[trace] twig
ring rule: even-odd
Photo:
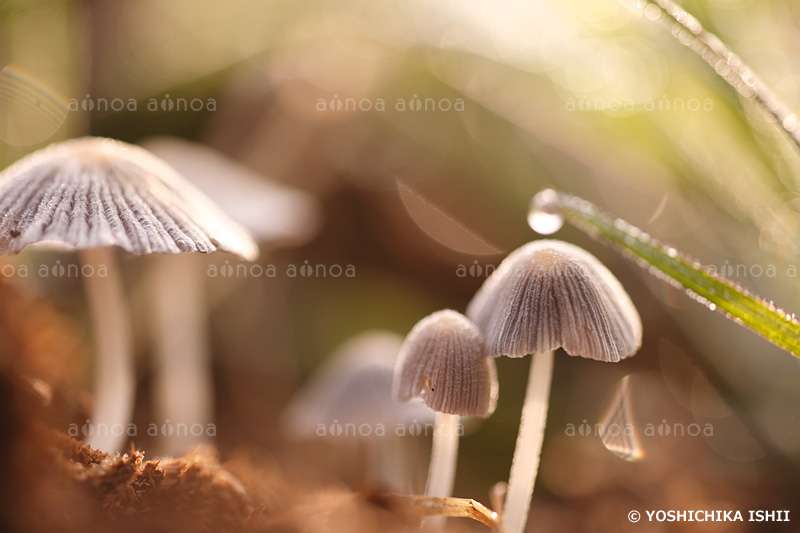
[[[492,531],[501,532],[502,530],[499,514],[473,499],[453,498],[438,498],[412,495],[386,494],[386,498],[389,503],[397,508],[419,517],[437,516],[471,518],[489,527]]]

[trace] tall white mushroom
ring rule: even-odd
[[[579,247],[558,240],[538,240],[523,246],[510,254],[484,283],[468,306],[467,314],[485,333],[489,356],[505,355],[516,358],[533,355],[502,519],[507,533],[520,533],[524,531],[538,468],[544,434],[553,364],[553,351],[561,346],[568,354],[608,362],[616,362],[635,353],[641,345],[642,329],[640,318],[628,295],[613,274],[593,256]]]
[[[151,272],[152,326],[154,333],[154,353],[156,364],[153,386],[155,410],[159,419],[188,427],[197,424],[204,427],[212,421],[214,398],[211,371],[211,355],[207,332],[208,304],[204,296],[205,263],[192,257],[177,261],[159,260]],[[247,229],[262,246],[286,246],[301,245],[315,236],[320,226],[320,208],[317,201],[308,193],[270,181],[204,145],[172,137],[161,136],[144,139],[140,144],[175,168],[178,172],[214,200],[224,212]],[[199,443],[202,436],[188,432],[179,433],[164,436],[159,449],[167,455],[182,455]]]
[[[425,495],[433,497],[451,497],[455,478],[459,435],[459,416],[487,417],[494,412],[498,394],[495,361],[487,356],[483,336],[477,326],[463,315],[453,310],[441,310],[430,315],[417,323],[406,338],[397,361],[393,386],[393,394],[396,400],[402,402],[420,400],[437,412],[434,431],[429,472]],[[441,526],[442,520],[436,519],[433,524]]]
[[[110,139],[87,137],[54,144],[25,157],[0,173],[0,253],[17,254],[29,245],[45,242],[61,243],[79,251],[83,262],[93,267],[85,282],[95,344],[94,409],[91,419],[92,433],[86,442],[93,447],[112,453],[120,449],[127,433],[109,430],[116,425],[128,426],[132,414],[135,383],[128,312],[112,248],[117,247],[135,255],[227,251],[251,261],[257,257],[258,249],[246,230],[231,220],[206,197],[164,162],[141,148]]]

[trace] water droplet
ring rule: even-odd
[[[614,389],[612,398],[599,422],[599,426],[603,428],[601,438],[604,445],[611,452],[628,461],[638,461],[644,457],[644,451],[639,441],[638,432],[634,418],[630,382],[631,375],[627,375],[618,382]]]
[[[544,189],[535,195],[531,201],[530,208],[527,219],[529,226],[536,232],[543,235],[548,235],[556,232],[563,226],[564,220],[563,216],[560,211],[560,205],[558,195],[553,189]]]
[[[645,17],[652,21],[656,21],[660,18],[662,13],[660,8],[656,5],[652,4],[648,4],[644,9],[644,13]]]
[[[794,114],[787,116],[783,121],[783,126],[786,131],[793,132],[797,128],[798,124],[798,117]]]

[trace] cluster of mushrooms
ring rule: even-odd
[[[110,454],[123,450],[133,414],[136,377],[132,348],[132,333],[123,280],[117,261],[117,249],[135,255],[159,254],[161,258],[150,269],[152,293],[150,310],[156,359],[154,382],[155,410],[163,422],[207,425],[210,421],[213,401],[203,288],[203,265],[191,252],[209,253],[223,250],[251,262],[260,252],[254,236],[261,242],[303,241],[316,230],[316,204],[307,194],[258,179],[236,164],[202,146],[176,139],[157,138],[146,141],[149,150],[116,140],[94,137],[84,137],[54,144],[26,156],[0,173],[0,254],[17,254],[27,247],[77,250],[87,273],[84,282],[94,344],[94,408],[87,422],[87,445]],[[164,454],[188,453],[204,436],[192,434],[172,438],[167,434]]]
[[[340,347],[296,395],[284,413],[284,431],[291,437],[301,439],[341,437],[361,438],[373,467],[369,475],[374,483],[398,491],[414,490],[408,447],[390,431],[380,435],[369,434],[378,424],[393,427],[428,425],[433,418],[433,439],[425,495],[431,498],[451,497],[455,479],[459,436],[464,433],[460,417],[488,418],[495,410],[499,389],[494,358],[501,355],[517,358],[533,355],[509,481],[493,488],[494,504],[504,506],[498,521],[505,533],[523,533],[526,525],[543,442],[555,349],[562,348],[570,355],[614,363],[634,354],[642,344],[641,318],[621,284],[598,259],[577,246],[558,240],[535,240],[512,252],[485,281],[463,314],[450,309],[438,311],[420,320],[404,339],[388,331],[363,332]],[[424,529],[432,532],[444,528],[444,517],[425,518]],[[364,428],[369,430],[348,435],[347,428]]]
[[[543,441],[553,363],[553,351],[562,347],[568,354],[614,363],[637,352],[643,332],[639,315],[618,280],[593,256],[576,246],[556,240],[536,240],[511,253],[481,287],[463,314],[452,310],[440,310],[421,320],[404,339],[386,332],[368,332],[344,347],[297,396],[285,413],[286,428],[295,436],[314,435],[317,420],[332,420],[331,433],[341,424],[428,424],[435,412],[433,441],[425,496],[450,497],[455,477],[461,416],[485,418],[494,413],[499,391],[494,358],[501,355],[517,358],[534,354],[501,520],[506,533],[521,533],[525,529]],[[52,145],[26,157],[0,173],[0,254],[16,254],[29,246],[77,249],[84,264],[106,274],[86,276],[85,285],[95,344],[94,405],[87,445],[111,454],[122,449],[127,435],[106,428],[130,424],[134,402],[135,382],[130,324],[115,248],[135,255],[225,251],[253,261],[260,250],[250,231],[261,241],[301,240],[315,231],[314,208],[300,193],[274,186],[262,191],[241,170],[183,141],[156,138],[145,143],[149,150],[110,139],[86,137]],[[204,303],[200,297],[199,264],[163,257],[153,272],[153,312],[158,360],[155,391],[158,413],[167,419],[206,422],[210,417],[211,394],[207,344],[203,338]],[[373,464],[386,486],[406,490],[408,469],[398,458],[405,453],[395,439],[383,438],[373,445]],[[184,177],[210,175],[226,175],[225,188],[205,194]],[[237,207],[238,222],[224,210],[226,200]],[[374,399],[367,402],[352,391],[369,389]],[[430,530],[442,527],[441,519],[427,520]],[[247,221],[247,204],[259,215]],[[264,225],[264,213],[272,213],[271,222]],[[191,443],[177,443],[175,453]]]
[[[593,256],[579,247],[558,240],[537,240],[523,246],[510,254],[484,283],[467,307],[466,316],[452,310],[438,311],[419,321],[406,338],[399,352],[393,383],[393,396],[398,401],[422,400],[437,413],[425,496],[446,497],[451,495],[456,470],[459,416],[486,418],[493,413],[498,398],[498,386],[494,358],[501,355],[518,358],[533,354],[529,377],[501,520],[505,533],[520,533],[525,530],[543,442],[553,364],[553,351],[562,347],[568,354],[606,362],[616,362],[635,353],[641,345],[642,329],[640,317],[620,282]],[[441,519],[431,527],[441,527]]]

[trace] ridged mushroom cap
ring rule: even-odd
[[[295,395],[282,415],[282,424],[286,432],[294,438],[308,438],[314,436],[320,424],[327,426],[338,424],[374,425],[381,424],[393,431],[397,425],[426,424],[433,421],[435,413],[423,404],[399,404],[392,399],[392,382],[394,369],[403,340],[401,336],[388,331],[374,330],[360,333],[339,346]]]
[[[394,398],[401,402],[420,399],[437,412],[486,418],[495,410],[498,393],[498,385],[494,360],[487,356],[483,336],[478,328],[463,315],[451,310],[444,310],[433,313],[416,324],[403,343],[395,370],[393,389]]]
[[[79,249],[116,246],[134,254],[228,251],[250,261],[258,256],[258,248],[245,229],[230,219],[206,197],[168,165],[142,148],[111,139],[86,137],[50,145],[23,158],[0,173],[0,253],[15,254],[27,246],[42,242],[57,242]]]
[[[638,313],[619,281],[594,256],[577,246],[557,240],[538,240],[527,244],[511,253],[483,284],[467,308],[467,314],[486,335],[488,354],[520,357],[533,353],[543,353],[562,347],[568,354],[609,362],[616,362],[635,353],[641,345],[642,327]]]
[[[248,229],[259,242],[283,245],[301,245],[316,235],[321,227],[321,207],[313,196],[301,190],[272,181],[205,145],[173,137],[160,136],[148,138],[140,142],[141,146],[162,159],[174,168],[199,189],[214,200],[217,205],[233,219]]]

